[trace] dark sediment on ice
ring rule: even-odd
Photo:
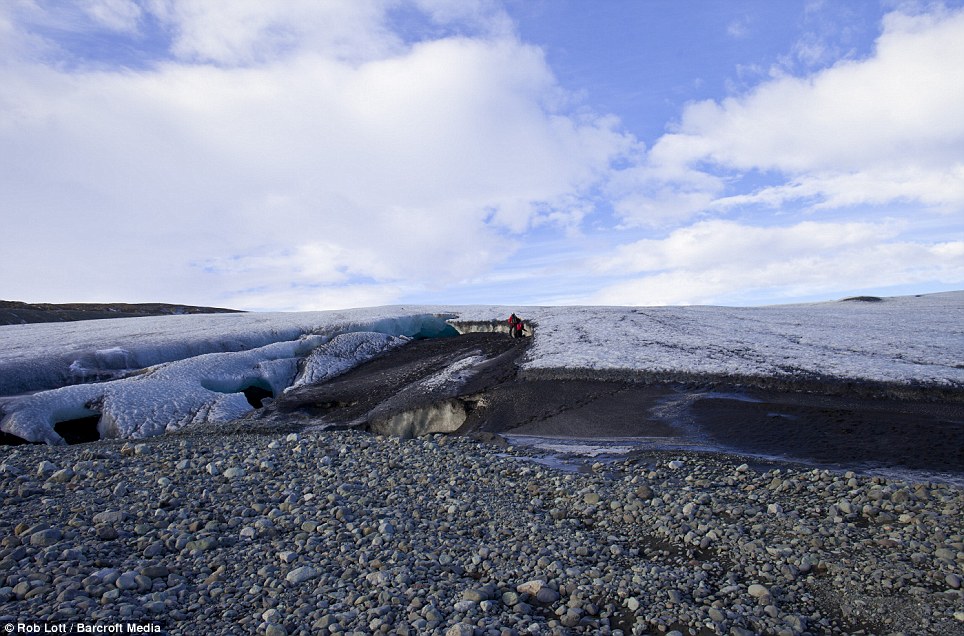
[[[672,439],[733,452],[784,457],[791,460],[850,468],[867,467],[905,468],[944,473],[964,473],[964,404],[880,399],[717,387],[711,390],[678,384],[639,384],[583,380],[522,380],[511,385],[497,387],[487,395],[486,409],[475,414],[480,429],[496,433],[569,438],[608,438],[639,437]]]
[[[384,417],[429,406],[442,400],[457,398],[472,402],[472,396],[514,379],[516,372],[516,361],[529,341],[494,333],[472,333],[457,337],[415,340],[398,349],[369,361],[325,383],[290,390],[255,415],[252,422],[244,422],[243,427],[264,430],[298,430],[306,425],[320,421],[330,428],[354,427],[367,424],[375,412]],[[454,362],[474,355],[484,356],[490,360],[466,383],[453,392],[445,387],[432,388],[421,383],[441,372]]]
[[[855,469],[864,466],[898,468],[964,474],[964,404],[947,403],[768,392],[756,390],[733,396],[708,394],[694,401],[690,409],[691,416],[701,432],[717,444],[740,452],[782,456]]]
[[[673,384],[696,388],[736,389],[761,390],[777,393],[812,394],[866,398],[873,400],[896,400],[964,403],[964,386],[939,386],[930,384],[887,382],[857,379],[845,379],[808,373],[767,376],[730,374],[709,374],[690,372],[653,370],[617,369],[535,368],[522,370],[519,378],[534,380],[588,380],[640,384]]]
[[[360,427],[379,432],[378,424],[396,415],[436,407],[460,410],[455,426],[461,434],[506,434],[569,438],[663,438],[736,453],[777,456],[796,461],[850,468],[867,467],[904,468],[955,474],[964,473],[964,406],[961,392],[937,387],[912,387],[815,379],[740,378],[576,370],[518,370],[530,339],[514,340],[500,333],[470,333],[459,337],[416,341],[323,384],[289,392],[239,426],[247,430],[296,431],[312,426],[332,428]],[[425,380],[468,355],[484,355],[490,361],[454,392],[451,387],[426,388]]]

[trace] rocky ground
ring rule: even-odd
[[[950,485],[905,483],[843,473],[746,464],[739,457],[658,452],[571,473],[544,467],[525,458],[535,451],[442,436],[403,439],[346,432],[169,435],[136,443],[109,441],[66,447],[0,447],[0,619],[77,622],[159,621],[170,634],[661,634],[819,634],[854,633],[961,634],[964,629],[964,596],[962,592],[964,489]]]

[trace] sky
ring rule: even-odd
[[[964,2],[769,0],[232,0],[2,0],[0,15],[0,298],[33,302],[166,302],[283,311],[403,304],[604,305],[757,305],[964,289],[964,6]]]

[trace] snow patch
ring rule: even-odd
[[[465,357],[456,361],[437,373],[423,380],[419,384],[420,389],[427,391],[450,391],[458,388],[465,384],[476,372],[476,367],[488,359],[483,355],[478,354]]]
[[[339,375],[365,361],[408,342],[411,338],[404,336],[393,336],[385,333],[369,332],[354,332],[337,335],[329,342],[317,348],[305,359],[303,371],[288,390],[325,381]]]

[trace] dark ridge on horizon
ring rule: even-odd
[[[17,301],[0,300],[0,325],[14,325],[35,323],[64,322],[88,320],[172,315],[224,313],[243,313],[238,310],[221,308],[159,303],[69,303],[63,304],[41,303],[28,303]]]

